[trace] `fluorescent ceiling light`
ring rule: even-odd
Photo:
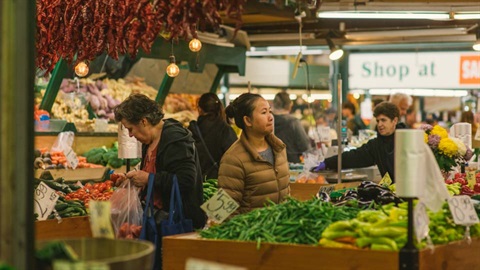
[[[260,56],[291,55],[297,55],[300,50],[302,51],[302,55],[320,55],[326,52],[320,49],[314,48],[310,48],[310,49],[306,46],[268,46],[261,48],[255,47],[251,47],[251,50],[246,52],[246,56]]]
[[[379,31],[370,31],[350,32],[345,34],[345,38],[353,40],[367,40],[388,38],[397,37],[409,37],[432,36],[438,36],[459,35],[463,35],[467,34],[468,30],[464,27],[457,27],[455,28],[447,28],[425,29],[397,30]]]
[[[480,51],[480,40],[479,40],[474,44],[473,44],[472,48],[474,49],[472,50],[479,51]]]
[[[372,95],[391,95],[395,93],[404,93],[413,96],[426,96],[447,97],[461,97],[469,95],[467,90],[451,90],[429,89],[370,89],[368,92]],[[354,91],[359,91],[358,89]]]
[[[318,18],[348,19],[425,19],[446,20],[450,19],[450,14],[443,12],[434,12],[428,13],[424,12],[420,13],[410,12],[364,12],[347,11],[343,12],[319,12],[317,15]]]
[[[301,36],[297,33],[287,33],[285,34],[259,34],[249,35],[248,37],[250,41],[250,42],[269,41],[274,41],[295,40],[299,40]],[[315,39],[315,34],[313,33],[302,33],[301,38],[305,40],[311,39]]]
[[[480,21],[480,12],[475,13],[471,12],[472,13],[466,12],[462,13],[455,13],[454,15],[454,19],[462,20],[465,19],[479,19]]]

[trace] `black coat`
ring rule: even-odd
[[[291,115],[274,115],[274,133],[286,146],[287,156],[288,162],[293,163],[300,163],[300,156],[306,151],[310,149],[310,139],[307,134],[301,123],[298,119]]]
[[[171,119],[166,119],[164,123],[161,136],[156,155],[155,192],[159,192],[164,210],[168,212],[170,205],[170,198],[173,180],[173,175],[176,173],[182,198],[183,207],[185,218],[192,219],[194,228],[201,228],[205,225],[206,217],[203,211],[200,207],[203,203],[203,186],[200,166],[199,165],[198,154],[191,133],[186,129],[178,121]],[[143,145],[142,150],[142,156],[145,157],[149,145]],[[144,165],[144,161],[142,159],[142,169]]]
[[[359,148],[342,153],[342,166],[344,169],[353,168],[362,168],[377,165],[382,177],[388,172],[391,179],[394,183],[395,178],[394,169],[394,134],[387,136],[383,136],[378,134],[376,138],[370,140],[365,144]],[[324,160],[327,168],[337,170],[337,156],[333,156]],[[404,123],[398,123],[395,129],[401,129],[406,127]]]
[[[218,179],[218,170],[221,158],[231,145],[237,140],[237,136],[232,127],[227,124],[226,121],[210,116],[199,116],[197,123],[193,120],[190,124],[189,129],[192,133],[195,140],[199,155],[202,173],[208,179]],[[197,124],[205,144],[204,146],[194,125]],[[214,161],[218,164],[216,168],[214,164],[209,156],[206,148],[207,148]]]

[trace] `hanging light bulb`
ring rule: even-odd
[[[177,66],[175,60],[175,56],[172,54],[170,57],[170,64],[167,66],[166,71],[167,75],[171,77],[177,77],[180,71],[179,67]]]
[[[344,52],[343,49],[340,48],[336,46],[330,38],[326,38],[326,40],[330,50],[329,59],[333,61],[335,61],[339,59],[343,56]]]
[[[79,62],[75,67],[75,74],[80,77],[85,77],[89,72],[89,68],[87,64],[83,61],[81,62]]]
[[[189,43],[189,49],[193,52],[197,52],[201,50],[202,46],[202,44],[200,40],[196,38],[192,39]]]

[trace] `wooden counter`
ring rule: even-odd
[[[339,190],[341,189],[357,187],[361,182],[345,182],[347,183],[335,184],[325,184],[303,183],[290,183],[290,194],[292,197],[302,201],[308,200],[315,196],[319,191],[321,187],[333,187],[334,190]]]
[[[35,230],[36,240],[56,239],[73,238],[92,237],[92,234],[90,226],[89,217],[87,216],[81,216],[83,217],[78,217],[62,218],[62,222],[60,223],[55,219],[51,220],[37,221],[35,223]]]
[[[372,270],[399,269],[399,253],[395,252],[330,248],[326,248],[304,245],[274,244],[262,244],[258,251],[254,242],[243,242],[199,239],[196,233],[166,237],[163,240],[163,269],[184,269],[187,259],[194,258],[257,270],[299,270],[308,269],[363,270]],[[419,255],[420,270],[435,270],[440,269],[444,270],[459,269],[480,269],[480,239],[474,239],[470,246],[465,242],[457,242],[446,245],[436,246],[433,254],[430,250],[422,250]]]

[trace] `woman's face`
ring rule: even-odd
[[[120,121],[126,129],[127,128],[130,137],[134,137],[143,144],[149,144],[150,142],[151,137],[148,133],[148,131],[146,128],[146,123],[147,123],[146,119],[142,119],[138,124],[133,124],[128,121],[124,119]]]
[[[262,98],[258,98],[255,102],[255,108],[252,113],[252,117],[248,117],[246,116],[244,120],[247,127],[250,127],[250,130],[254,132],[265,136],[273,132],[274,124],[274,120],[272,112],[269,104],[266,100]]]

